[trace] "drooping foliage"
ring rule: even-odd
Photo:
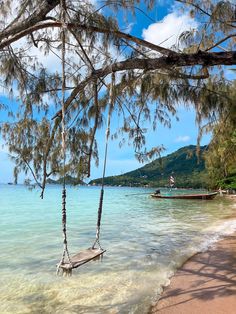
[[[236,87],[235,81],[231,88],[228,92],[228,97],[224,103],[223,111],[219,119],[215,124],[213,128],[213,132],[212,139],[210,143],[209,148],[205,156],[206,162],[206,166],[208,171],[209,177],[209,185],[212,187],[231,188],[236,189],[236,148],[236,106],[235,102],[236,96]]]
[[[156,147],[149,151],[145,150],[147,126],[155,128],[158,122],[170,127],[170,115],[176,115],[178,104],[183,103],[187,106],[193,106],[197,111],[197,120],[200,124],[205,118],[214,121],[221,116],[231,83],[225,81],[225,65],[236,65],[235,38],[236,21],[235,14],[235,5],[228,1],[174,1],[176,11],[180,13],[186,10],[198,23],[198,28],[181,34],[177,45],[169,48],[151,43],[121,31],[126,20],[128,24],[135,20],[136,15],[149,11],[150,16],[159,2],[145,0],[145,6],[137,0],[127,1],[98,1],[94,4],[88,1],[54,0],[33,1],[23,0],[15,2],[5,0],[1,2],[0,37],[0,71],[1,85],[9,97],[18,97],[17,108],[8,108],[10,119],[1,125],[2,135],[16,164],[15,176],[21,171],[30,172],[38,184],[44,190],[47,178],[53,174],[60,175],[62,170],[61,147],[61,89],[62,85],[61,70],[61,30],[65,30],[66,40],[65,48],[66,92],[65,108],[66,112],[66,173],[81,176],[90,176],[90,166],[92,157],[98,163],[98,148],[96,140],[97,131],[105,125],[109,101],[110,74],[115,73],[114,103],[113,116],[119,117],[120,124],[113,132],[113,136],[132,141],[137,157],[141,160],[162,152],[162,147]],[[66,24],[61,20],[62,6],[66,13]]]

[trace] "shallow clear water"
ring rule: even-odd
[[[232,201],[219,197],[212,201],[186,200],[163,200],[153,199],[146,193],[153,190],[137,188],[106,188],[101,233],[101,244],[107,251],[102,261],[91,262],[74,271],[72,277],[59,277],[55,275],[56,265],[60,259],[62,250],[61,211],[61,190],[59,186],[48,186],[44,200],[40,200],[38,190],[29,191],[25,186],[16,186],[0,185],[0,197],[1,201],[0,212],[0,250],[1,254],[0,265],[0,313],[138,313],[145,313],[151,303],[157,296],[162,286],[167,284],[171,275],[188,257],[217,240],[219,236],[233,232],[236,228],[235,213],[236,209]],[[100,191],[98,187],[69,187],[67,191],[68,229],[69,249],[72,254],[91,246],[95,237],[98,201]]]

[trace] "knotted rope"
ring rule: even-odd
[[[102,213],[103,206],[104,188],[104,180],[106,172],[107,156],[108,151],[108,147],[110,132],[110,127],[111,117],[113,109],[114,103],[114,92],[115,78],[115,74],[116,73],[112,72],[112,78],[109,93],[109,108],[107,122],[107,127],[105,137],[105,148],[104,161],[103,168],[102,183],[101,187],[99,203],[98,210],[97,227],[95,241],[92,247],[94,249],[96,244],[98,244],[99,248],[99,249],[103,250],[100,244],[100,229]]]
[[[67,238],[67,228],[66,221],[67,223],[66,210],[66,184],[65,180],[66,166],[66,142],[65,109],[65,90],[66,86],[65,65],[65,56],[66,52],[65,45],[66,18],[66,7],[65,0],[60,0],[61,12],[61,19],[62,23],[61,36],[62,48],[61,53],[62,75],[62,111],[61,122],[62,130],[61,134],[62,138],[62,147],[63,169],[63,175],[62,198],[62,222],[63,244],[63,251],[61,260],[57,267],[57,275],[59,272],[60,267],[64,262],[66,256],[68,260],[71,268],[72,268],[72,265],[68,249]]]

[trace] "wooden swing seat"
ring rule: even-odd
[[[61,264],[60,267],[61,268],[64,270],[68,270],[80,267],[82,265],[101,256],[102,254],[106,252],[106,250],[104,250],[97,248],[88,248],[78,253],[71,257],[71,264],[68,262]]]

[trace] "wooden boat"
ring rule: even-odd
[[[161,199],[193,199],[208,200],[212,200],[217,194],[217,192],[213,192],[213,193],[194,194],[190,194],[174,195],[164,195],[153,193],[155,194],[151,194],[151,197]]]

